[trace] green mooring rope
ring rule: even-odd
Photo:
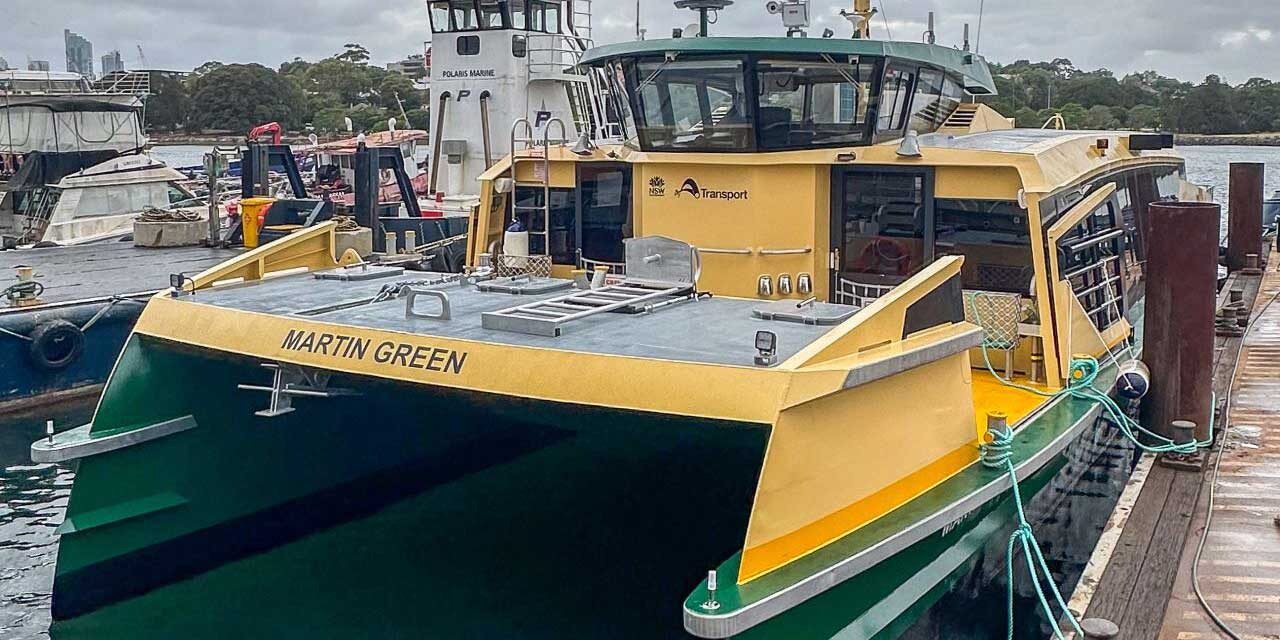
[[[1054,636],[1057,640],[1066,640],[1062,629],[1041,583],[1047,583],[1054,600],[1078,638],[1086,637],[1075,616],[1068,608],[1056,584],[1025,514],[1013,454],[1014,432],[1011,426],[1001,430],[988,430],[989,442],[981,444],[983,466],[1004,470],[1009,474],[1019,524],[1010,537],[1007,548],[1007,588],[1008,640],[1014,639],[1014,585],[1013,564],[1018,546],[1027,558],[1028,569],[1041,608],[1052,624]],[[1212,446],[1214,438],[1214,417],[1211,409],[1208,440],[1179,443],[1152,432],[1127,415],[1110,395],[1093,386],[1101,372],[1101,365],[1096,358],[1089,356],[1075,358],[1069,367],[1067,388],[1056,392],[1049,392],[1018,384],[1001,376],[991,364],[988,351],[991,345],[984,341],[982,351],[987,369],[1001,384],[1050,398],[1068,395],[1072,398],[1098,403],[1127,438],[1140,450],[1151,453],[1196,453],[1200,448]],[[1138,433],[1156,441],[1153,446],[1139,440]],[[1212,407],[1218,402],[1214,393]]]

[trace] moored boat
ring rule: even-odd
[[[421,576],[442,594],[426,606],[460,635],[531,636],[551,634],[731,637],[891,637],[912,623],[945,582],[1013,519],[1010,472],[984,464],[984,447],[1011,426],[1006,455],[1028,495],[1051,482],[1072,446],[1095,438],[1100,405],[1065,392],[1081,362],[1099,359],[1098,383],[1108,385],[1135,344],[1141,319],[1147,206],[1164,198],[1200,198],[1165,135],[1020,129],[971,97],[995,91],[986,63],[974,52],[928,44],[849,39],[699,37],[626,43],[592,49],[580,61],[592,78],[602,78],[632,141],[519,146],[482,173],[465,274],[406,274],[397,268],[337,264],[331,225],[304,230],[198,275],[149,303],[108,385],[93,423],[33,445],[38,460],[80,460],[60,547],[54,617],[71,617],[370,509],[394,487],[438,495],[441,517],[421,524],[427,555]],[[864,37],[870,3],[859,3],[858,33]],[[474,602],[504,603],[473,616]]]

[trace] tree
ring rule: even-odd
[[[395,73],[388,73],[383,79],[378,88],[377,92],[379,103],[385,108],[395,113],[400,113],[401,103],[406,111],[416,109],[422,105],[423,97],[409,78]]]
[[[152,71],[150,75],[150,85],[152,94],[146,101],[146,117],[148,126],[157,129],[172,131],[185,126],[187,119],[190,100],[185,84],[171,75]]]
[[[344,51],[334,56],[336,59],[357,64],[367,63],[370,59],[370,55],[368,50],[360,44],[352,43],[344,44]]]
[[[1115,129],[1119,127],[1121,123],[1115,117],[1109,107],[1102,105],[1095,105],[1088,110],[1085,115],[1082,123],[1085,128],[1091,129],[1104,130]]]
[[[189,126],[203,130],[223,130],[244,132],[261,123],[277,121],[287,128],[299,128],[303,123],[300,105],[305,104],[305,99],[297,85],[270,69],[258,64],[233,64],[220,66],[195,79],[193,87],[192,101],[200,107],[192,110]]]
[[[1160,128],[1161,124],[1161,112],[1158,107],[1146,104],[1141,104],[1135,106],[1128,111],[1127,124],[1130,128],[1137,130],[1152,130]]]

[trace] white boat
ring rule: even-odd
[[[174,210],[188,205],[190,214],[199,214],[202,208],[195,206],[198,198],[184,187],[185,176],[145,153],[118,157],[64,178],[53,187],[46,204],[48,215],[41,241],[62,244],[79,244],[122,236],[132,232],[134,220],[148,210]]]

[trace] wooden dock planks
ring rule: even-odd
[[[1151,470],[1089,604],[1086,617],[1107,618],[1121,627],[1121,640],[1146,640],[1179,636],[1176,630],[1172,636],[1162,635],[1170,600],[1182,593],[1174,590],[1175,580],[1189,584],[1189,563],[1184,561],[1185,549],[1194,554],[1195,537],[1191,529],[1201,497],[1205,473],[1172,469],[1158,464]],[[1243,341],[1241,337],[1216,337],[1215,341],[1214,386],[1221,408]],[[1234,274],[1227,283],[1219,300],[1219,306],[1225,303],[1231,288],[1243,288],[1246,305],[1252,307],[1261,287],[1262,277]],[[1274,257],[1271,263],[1273,271],[1278,262]]]
[[[1200,567],[1201,590],[1221,618],[1246,639],[1280,638],[1280,528],[1274,520],[1280,513],[1280,302],[1271,303],[1280,295],[1280,256],[1274,253],[1254,305],[1252,330],[1244,340],[1239,369],[1232,394],[1231,429],[1224,449],[1211,530]],[[1227,639],[1209,619],[1192,592],[1191,567],[1204,524],[1213,474],[1205,475],[1192,520],[1191,533],[1182,550],[1180,568],[1159,636],[1160,640]]]

